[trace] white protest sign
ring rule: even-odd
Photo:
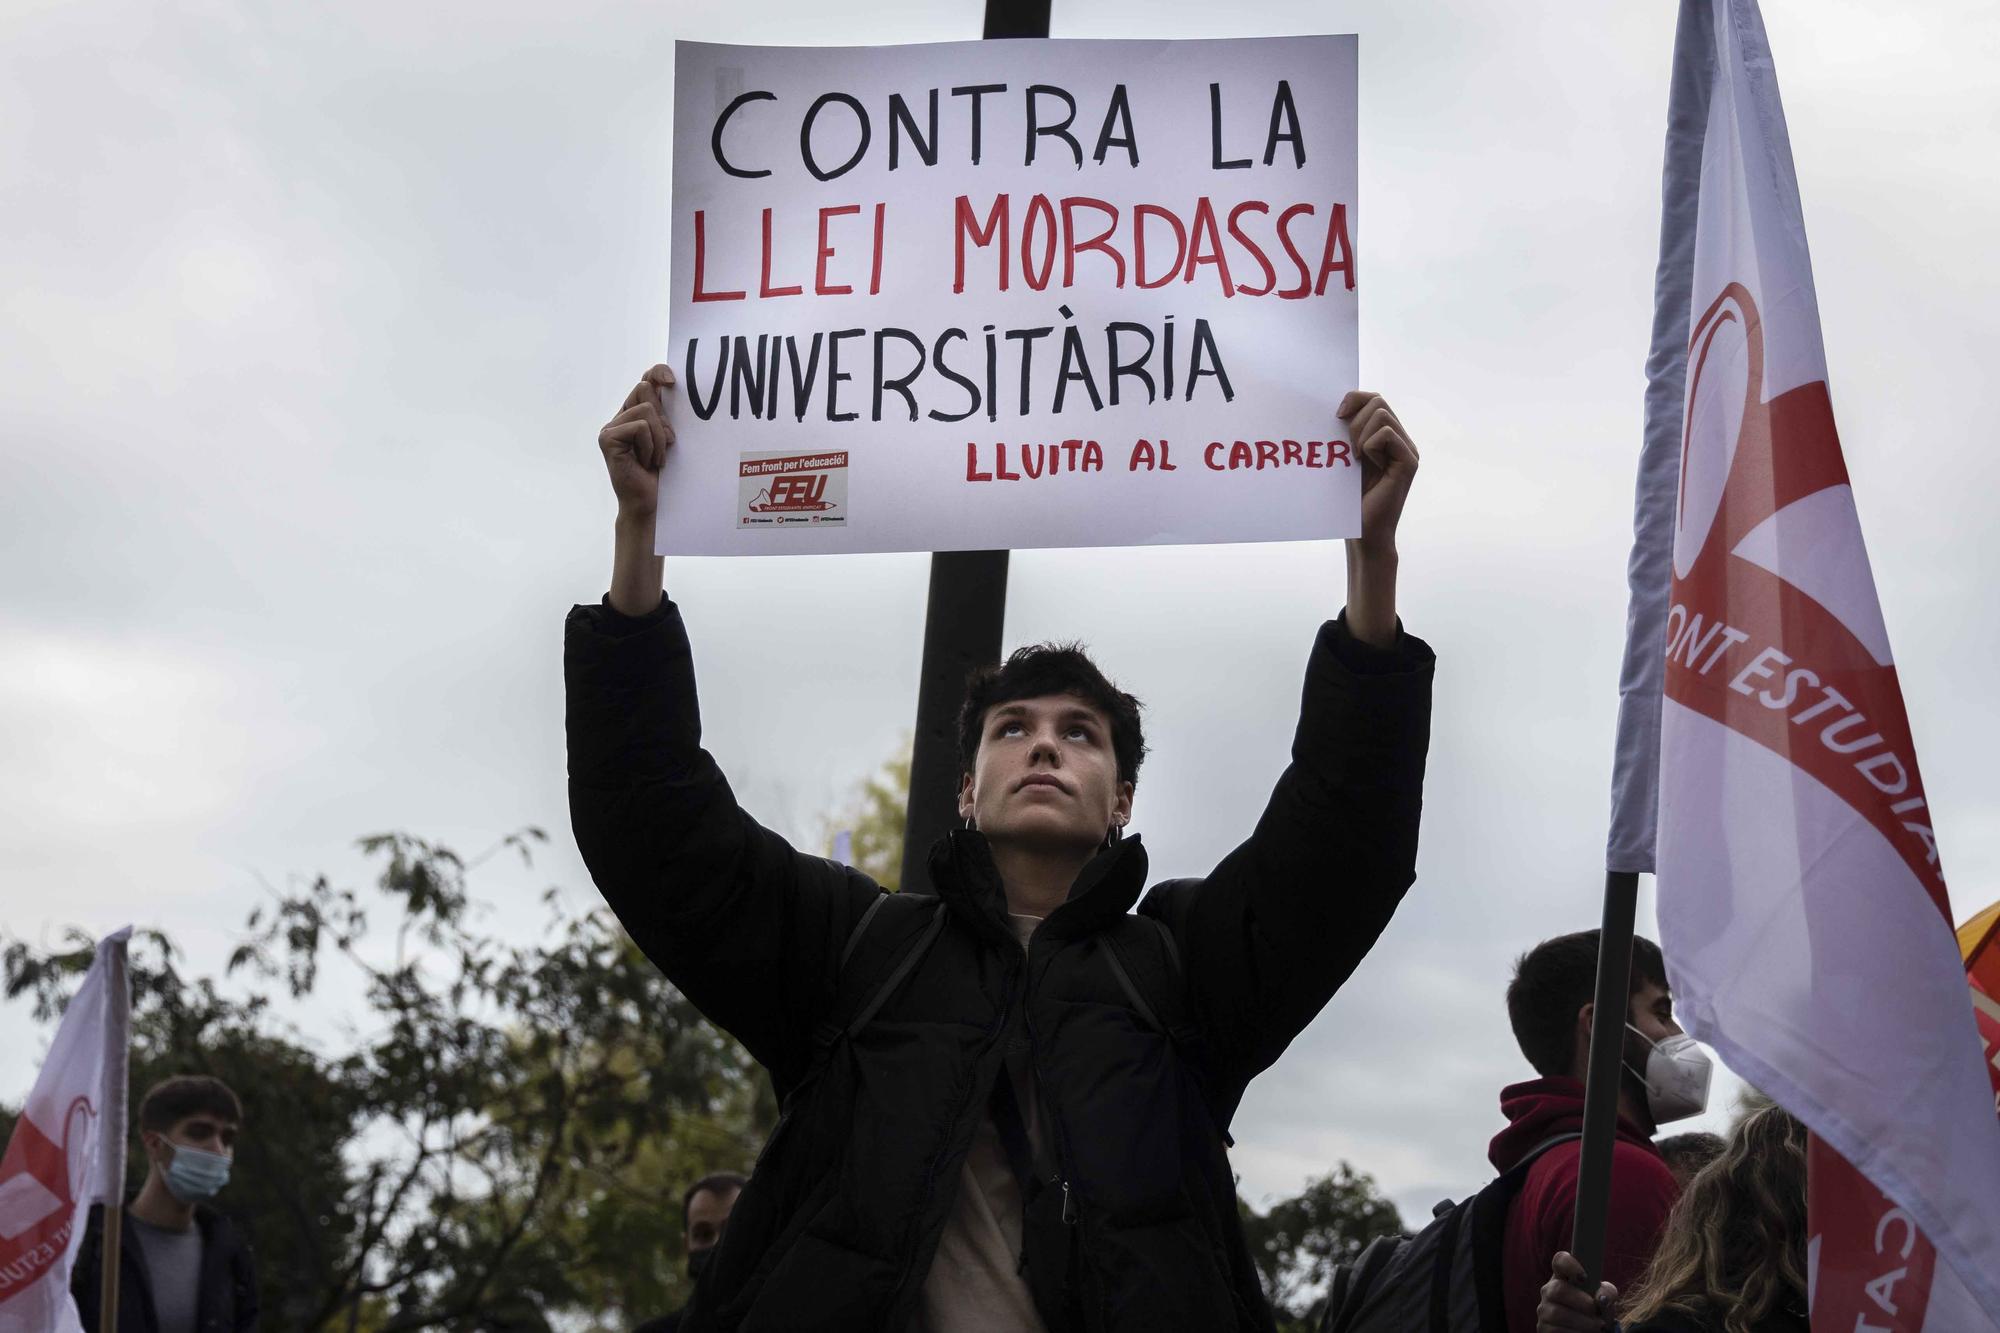
[[[661,554],[781,554],[1287,540],[1358,534],[1360,471],[1334,409],[1357,380],[1356,40],[1353,36],[1198,41],[996,41],[872,48],[772,48],[676,43],[670,362],[677,376],[656,543]]]

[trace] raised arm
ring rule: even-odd
[[[1339,407],[1363,461],[1363,532],[1347,544],[1348,606],[1341,618],[1322,627],[1309,659],[1292,757],[1251,837],[1227,856],[1206,879],[1163,884],[1142,909],[1165,920],[1179,941],[1192,1001],[1207,1031],[1221,1111],[1228,1112],[1250,1078],[1274,1061],[1360,963],[1413,881],[1429,723],[1433,655],[1425,643],[1402,632],[1396,613],[1397,524],[1417,467],[1418,453],[1380,395],[1356,393]]]
[[[740,1040],[784,1088],[804,1069],[842,944],[880,888],[864,876],[799,852],[741,810],[714,759],[703,749],[692,653],[679,611],[661,592],[662,562],[652,551],[660,464],[673,438],[660,410],[659,394],[673,382],[665,367],[653,368],[598,438],[618,501],[612,588],[602,604],[574,607],[567,622],[564,651],[572,829],[594,880],[634,940],[708,1017]]]
[[[674,435],[664,416],[662,395],[674,385],[673,371],[665,365],[654,365],[628,395],[616,416],[600,430],[598,441],[618,503],[615,527],[613,571],[606,604],[628,618],[650,615],[662,600],[664,564],[654,545],[660,470]]]
[[[1353,635],[1364,644],[1380,648],[1393,647],[1397,634],[1396,585],[1398,562],[1396,535],[1402,511],[1419,464],[1419,454],[1393,410],[1379,394],[1359,390],[1346,396],[1336,412],[1347,424],[1362,465],[1362,534],[1346,542],[1347,588],[1346,620]]]

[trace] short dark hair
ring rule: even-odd
[[[222,1080],[206,1075],[176,1075],[161,1081],[149,1089],[142,1100],[139,1111],[139,1127],[142,1131],[165,1132],[190,1116],[207,1113],[227,1122],[240,1125],[243,1119],[242,1107],[237,1095]]]
[[[986,713],[995,705],[1039,697],[1063,695],[1076,697],[1105,715],[1110,726],[1112,746],[1120,781],[1134,784],[1146,751],[1140,717],[1141,704],[1134,696],[1119,689],[1095,666],[1080,643],[1043,643],[1018,648],[1003,664],[980,667],[970,674],[959,719],[959,735],[962,773],[973,773]]]
[[[735,1172],[724,1171],[709,1174],[696,1181],[685,1191],[682,1201],[683,1227],[688,1225],[692,1199],[699,1193],[710,1192],[720,1195],[740,1191],[748,1182],[746,1176]]]
[[[1593,930],[1550,938],[1519,957],[1506,997],[1511,1025],[1521,1051],[1538,1073],[1548,1077],[1568,1073],[1572,1065],[1574,1025],[1578,1011],[1595,999],[1599,931]],[[1648,982],[1668,988],[1662,954],[1656,943],[1635,935],[1633,939],[1630,991],[1635,994]]]

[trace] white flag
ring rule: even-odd
[[[0,1333],[83,1333],[70,1293],[71,1270],[91,1203],[121,1204],[125,1166],[129,990],[125,963],[129,926],[100,941],[92,967],[66,1009],[50,1051],[0,1161]]]
[[[2000,1325],[2000,1135],[1911,736],[1832,415],[1818,313],[1789,141],[1764,29],[1754,0],[1682,0],[1671,108],[1652,388],[1679,387],[1680,421],[1663,443],[1650,413],[1638,538],[1648,541],[1648,515],[1670,514],[1670,592],[1662,615],[1641,622],[1637,584],[1633,625],[1657,636],[1637,648],[1665,664],[1659,727],[1657,874],[1661,940],[1683,1021],[1740,1073],[1778,1099],[1891,1200],[1897,1218],[1875,1235],[1883,1259],[1893,1261],[1906,1233],[1927,1233],[1940,1262],[1930,1297],[1955,1333]],[[1815,1308],[1815,1329],[1858,1327]],[[1888,1284],[1889,1305],[1909,1292]]]

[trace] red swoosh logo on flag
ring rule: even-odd
[[[0,1306],[32,1287],[66,1248],[77,1209],[67,1152],[79,1115],[87,1122],[97,1114],[87,1097],[76,1097],[65,1114],[64,1143],[56,1144],[26,1113],[19,1117],[0,1163]]]
[[[1814,380],[1764,401],[1764,332],[1754,299],[1742,285],[1730,283],[1696,323],[1691,346],[1665,679],[1666,696],[1782,756],[1829,789],[1886,838],[1948,921],[1948,901],[1898,680],[1868,581],[1841,614],[1794,582],[1836,568],[1867,568],[1826,384]],[[1934,1247],[1904,1210],[1815,1135],[1809,1148],[1809,1225],[1815,1268],[1813,1327],[1921,1333],[1938,1258]],[[1806,538],[1788,548],[1787,525]],[[1802,848],[1801,863],[1809,866],[1817,849]],[[1731,397],[1741,371],[1740,402]]]
[[[1747,539],[1760,550],[1782,550],[1787,529],[1811,521],[1819,548],[1796,562],[1802,567],[1864,557],[1825,381],[1813,381],[1763,401],[1763,327],[1750,292],[1732,282],[1698,320],[1690,346],[1690,375],[1677,536],[1699,544],[1689,565],[1678,545],[1667,631],[1666,696],[1772,750],[1829,788],[1887,838],[1948,920],[1947,897],[1895,668],[1862,640],[1864,631],[1770,568],[1743,555]],[[1719,340],[1740,336],[1748,367],[1735,439],[1705,424],[1728,418],[1736,404],[1715,402],[1725,378],[1714,352]],[[1712,501],[1691,494],[1691,482],[1727,469]],[[1817,497],[1835,502],[1810,507],[1801,504]],[[1878,616],[1869,587],[1868,612]]]

